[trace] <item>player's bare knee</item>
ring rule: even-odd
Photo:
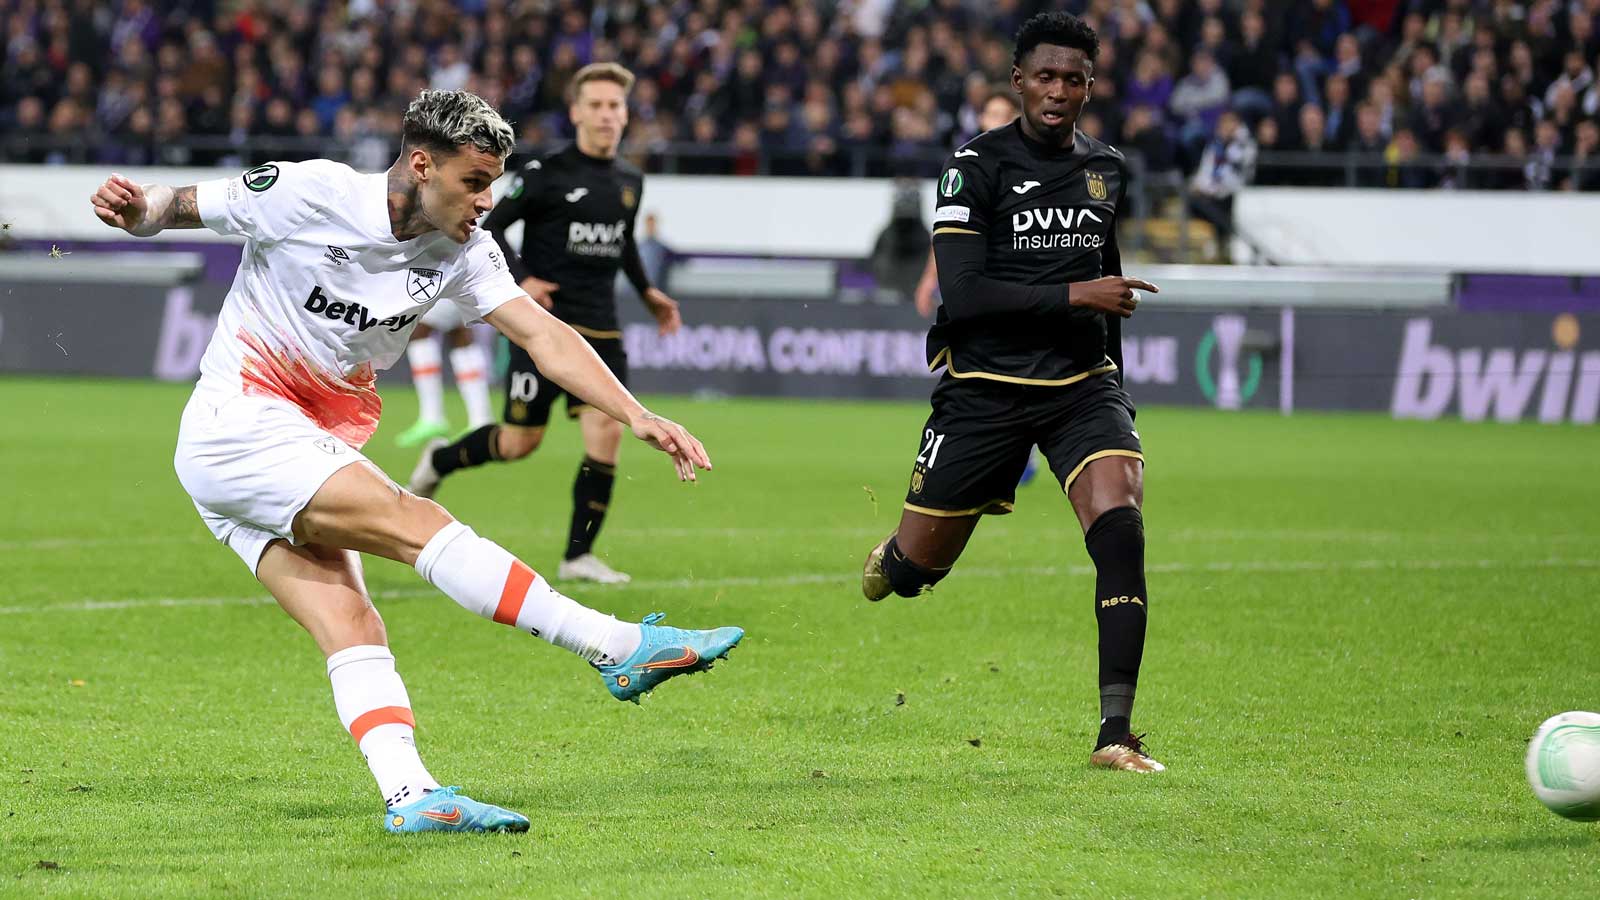
[[[505,461],[517,460],[528,456],[541,445],[543,436],[542,430],[522,429],[503,427],[499,430],[497,451],[500,458]]]

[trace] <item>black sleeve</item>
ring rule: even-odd
[[[525,227],[531,227],[532,223],[527,221],[532,211],[530,177],[538,172],[530,167],[517,175],[510,189],[494,207],[483,222],[483,228],[488,231],[499,246],[511,275],[519,284],[530,275],[516,250],[512,248],[505,234],[505,230],[517,221],[525,221]]]
[[[642,299],[652,286],[639,254],[636,241],[630,238],[623,251],[622,264],[623,271],[630,283]]]
[[[979,234],[939,234],[933,243],[941,295],[946,315],[952,323],[994,315],[1024,315],[1047,316],[1065,313],[1070,309],[1070,290],[1067,284],[1031,286],[997,280],[984,275],[987,252],[985,238]]]

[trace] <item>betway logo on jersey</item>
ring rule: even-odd
[[[383,326],[391,332],[399,332],[418,319],[417,315],[401,315],[378,319],[371,317],[367,308],[359,303],[348,303],[331,300],[319,286],[315,286],[302,307],[314,315],[356,326],[361,333],[375,327]]]
[[[1433,343],[1433,321],[1424,317],[1406,323],[1391,407],[1396,418],[1436,419],[1445,414],[1455,402],[1464,421],[1479,421],[1489,418],[1503,422],[1518,421],[1533,412],[1539,422],[1593,424],[1600,415],[1600,352],[1578,350],[1578,320],[1569,314],[1557,317],[1552,330],[1557,349],[1501,347],[1450,347]]]
[[[1012,214],[1013,249],[1024,250],[1069,249],[1098,249],[1105,244],[1105,236],[1091,229],[1105,224],[1105,220],[1090,208],[1052,208],[1023,209]]]
[[[626,220],[619,220],[614,223],[591,223],[574,221],[570,223],[567,249],[569,253],[585,256],[608,257],[620,258],[626,238]]]

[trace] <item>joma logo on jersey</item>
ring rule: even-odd
[[[1105,220],[1089,208],[1039,208],[1022,210],[1012,215],[1013,237],[1013,249],[1028,250],[1053,249],[1097,249],[1104,245],[1104,235],[1085,229],[1097,225],[1105,225]]]
[[[597,256],[620,257],[626,237],[626,220],[619,220],[614,223],[599,223],[573,222],[569,224],[568,252],[588,256]]]
[[[349,325],[355,325],[362,333],[376,326],[383,326],[391,332],[399,332],[417,320],[418,315],[402,315],[379,319],[372,318],[367,308],[359,303],[348,303],[331,300],[319,286],[315,286],[302,307],[314,315],[320,315],[330,320],[342,321]]]

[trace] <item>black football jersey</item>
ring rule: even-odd
[[[952,321],[942,305],[928,336],[929,368],[946,367],[949,375],[1037,385],[1067,385],[1094,371],[1114,371],[1120,355],[1120,322],[1109,322],[1106,313],[1065,306],[1066,285],[1122,272],[1116,242],[1116,215],[1128,182],[1125,158],[1111,146],[1077,132],[1071,149],[1052,148],[1025,137],[1019,121],[979,135],[952,154],[938,183],[933,238],[935,245],[953,237],[981,236],[985,244],[984,277],[1020,285],[1062,287],[1059,314],[1045,321],[1036,316],[992,315]]]
[[[643,188],[643,172],[624,160],[590,157],[573,145],[528,162],[483,223],[505,251],[512,273],[519,281],[529,275],[558,284],[552,311],[561,320],[592,336],[613,337],[619,328],[614,293],[617,272],[623,268],[642,295],[649,286],[633,242],[633,232]],[[518,220],[525,222],[520,253],[513,251],[504,235],[505,229]]]

